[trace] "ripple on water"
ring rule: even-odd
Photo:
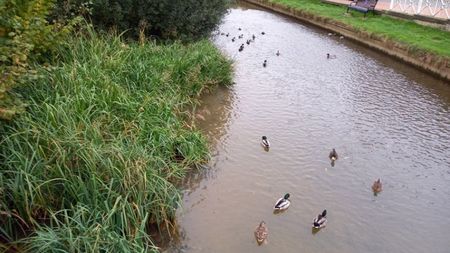
[[[198,187],[184,200],[187,206],[197,203],[192,209],[180,215],[180,223],[189,238],[182,242],[188,252],[298,252],[299,248],[304,252],[429,252],[449,252],[450,218],[442,212],[450,207],[450,88],[443,83],[372,51],[287,19],[261,10],[236,8],[231,10],[220,27],[221,31],[237,34],[237,27],[242,27],[245,37],[256,33],[257,39],[240,53],[236,50],[239,45],[222,36],[215,37],[214,42],[235,61],[235,84],[229,96],[212,94],[207,105],[211,113],[201,125],[212,141],[217,153],[212,162],[212,176],[205,177],[202,182],[207,188]],[[257,247],[252,232],[261,219],[269,225],[269,244]],[[326,228],[315,234],[311,230],[311,219],[325,208],[329,211],[329,222]],[[292,206],[283,214],[273,215],[272,210],[274,202],[286,192],[291,194]],[[375,198],[370,186],[378,177],[383,181],[383,191]],[[259,143],[261,135],[267,135],[272,145],[269,152],[263,151]],[[334,146],[341,158],[331,167],[328,154]],[[327,52],[338,55],[336,59],[325,60]],[[261,66],[265,58],[268,62],[267,69]],[[276,50],[280,50],[281,56],[274,56]],[[267,34],[259,35],[263,29]]]

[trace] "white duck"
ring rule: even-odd
[[[315,218],[314,218],[312,227],[318,229],[325,227],[327,222],[326,216],[327,212],[325,209],[324,211]]]
[[[270,149],[270,143],[267,138],[266,136],[262,136],[262,139],[261,144],[263,147],[268,149],[269,147]]]
[[[290,194],[288,193],[282,198],[278,199],[274,207],[274,209],[278,211],[285,210],[290,206],[290,199],[289,201]]]

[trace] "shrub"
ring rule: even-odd
[[[83,0],[58,0],[58,7],[55,16],[61,18],[66,18],[78,12],[86,16],[90,16],[96,26],[105,29],[116,29],[120,31],[128,30],[130,35],[137,37],[140,30],[144,30],[147,36],[155,36],[165,39],[177,39],[188,40],[197,39],[209,34],[219,23],[223,15],[227,9],[229,0],[93,0],[89,1]],[[90,12],[89,8],[92,8],[92,12]]]
[[[54,6],[54,1],[50,0],[4,0],[0,6],[0,114],[0,119],[10,119],[18,112],[23,111],[24,105],[18,98],[12,94],[13,89],[22,83],[28,82],[32,79],[36,78],[36,73],[31,66],[33,61],[44,61],[54,52],[59,45],[63,43],[66,36],[70,33],[73,23],[64,26],[58,23],[50,24],[46,21],[47,16]]]

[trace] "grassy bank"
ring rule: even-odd
[[[76,37],[69,42],[68,48],[60,50],[59,55],[62,60],[51,68],[39,68],[38,73],[41,77],[20,90],[28,104],[27,111],[14,121],[0,126],[0,130],[4,133],[0,143],[0,242],[4,248],[8,247],[35,252],[139,252],[157,250],[148,234],[150,225],[169,226],[180,200],[180,195],[173,183],[183,177],[189,168],[205,161],[207,154],[206,144],[201,134],[189,125],[189,108],[195,107],[197,96],[205,90],[221,84],[229,84],[231,80],[231,65],[209,41],[202,41],[189,45],[173,44],[164,46],[148,43],[141,45],[135,43],[126,44],[117,37],[102,37],[92,34],[86,37]]]
[[[346,7],[323,3],[319,0],[267,0],[270,2],[284,5],[293,8],[306,11],[316,15],[324,17],[350,25],[357,29],[376,34],[385,36],[396,41],[406,44],[420,51],[429,52],[446,57],[450,57],[450,52],[449,48],[450,42],[450,33],[439,29],[420,25],[408,20],[395,19],[389,16],[379,15],[372,16],[370,13],[365,19],[362,13],[354,11],[349,12],[349,15],[345,15]]]

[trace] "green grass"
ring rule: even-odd
[[[19,116],[15,121],[0,125],[0,130],[3,134],[0,140],[0,244],[34,252],[134,252],[157,251],[148,234],[150,223],[170,228],[176,210],[180,202],[180,193],[174,184],[184,177],[187,171],[209,158],[205,139],[190,123],[192,112],[198,102],[197,97],[206,89],[231,82],[231,65],[209,41],[202,41],[184,46],[177,43],[167,45],[124,43],[119,37],[91,35],[76,37],[68,43],[68,48],[59,50],[60,60],[55,67],[39,69],[40,78],[27,85],[20,91],[29,104],[27,113]]]
[[[364,31],[385,36],[396,41],[401,42],[417,49],[434,53],[441,56],[450,57],[450,33],[439,29],[417,24],[411,21],[398,19],[383,15],[377,15],[373,16],[370,12],[365,19],[362,13],[354,11],[349,12],[349,16],[345,14],[346,10],[346,6],[339,6],[323,3],[318,0],[268,0],[272,2],[295,8],[300,10],[304,10],[317,15],[339,21]]]

